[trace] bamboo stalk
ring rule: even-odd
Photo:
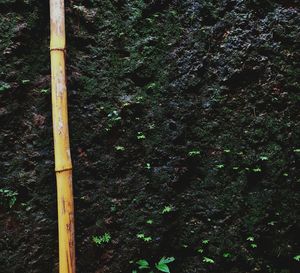
[[[50,0],[50,11],[51,37],[50,45],[51,67],[52,103],[53,132],[54,141],[55,166],[57,189],[58,219],[59,243],[59,273],[75,273],[75,250],[74,227],[74,209],[72,183],[72,166],[70,150],[68,123],[67,96],[65,65],[65,54],[66,48],[65,27],[64,0]]]

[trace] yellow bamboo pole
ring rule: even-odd
[[[64,0],[50,0],[50,11],[51,37],[50,45],[51,67],[52,103],[53,132],[54,136],[55,172],[56,172],[57,192],[58,216],[59,246],[59,273],[75,273],[75,251],[74,228],[74,212],[72,182],[72,166],[70,150],[68,123],[67,96],[65,64],[66,39],[65,36],[65,21]]]

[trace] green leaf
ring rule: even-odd
[[[207,257],[204,257],[203,260],[203,262],[213,264],[216,262],[212,259]]]
[[[254,242],[254,237],[250,236],[245,240],[252,242]]]
[[[148,261],[147,261],[143,259],[139,260],[135,263],[139,265],[139,269],[148,269],[149,268],[149,264]]]
[[[160,263],[155,265],[158,270],[162,272],[170,273],[169,266],[168,268],[167,264],[164,263]]]
[[[160,261],[159,260],[159,264],[167,264],[172,262],[176,260],[175,259],[174,257],[162,257]]]
[[[196,251],[199,253],[203,253],[205,251],[201,248],[200,248]]]
[[[223,257],[226,258],[230,258],[231,256],[231,254],[227,252],[225,252],[224,254],[223,252]]]
[[[0,82],[0,92],[2,92],[7,90],[11,88],[11,85],[7,83],[3,82]]]
[[[293,257],[293,259],[299,262],[300,262],[300,255],[297,255]]]
[[[142,239],[146,242],[148,242],[152,241],[152,237],[148,236],[149,237],[145,237]]]

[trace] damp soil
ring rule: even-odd
[[[164,256],[176,258],[169,266],[172,273],[299,273],[300,263],[295,257],[300,254],[300,65],[300,4],[298,0],[284,1],[228,0],[216,1],[184,0],[109,0],[77,1],[67,1],[66,8],[69,118],[72,150],[75,201],[77,269],[83,273],[129,273],[137,269],[136,260],[145,259],[152,265]],[[0,7],[0,207],[0,273],[48,273],[58,272],[56,195],[52,140],[49,50],[49,10],[47,0],[0,0]],[[97,244],[92,237],[110,234],[108,242]]]

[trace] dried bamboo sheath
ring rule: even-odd
[[[72,167],[70,151],[68,123],[67,96],[65,66],[65,52],[66,46],[65,29],[64,0],[50,0],[51,41],[50,44],[52,88],[52,106],[53,126],[54,142],[55,164],[55,168],[57,184],[58,222],[59,238],[59,273],[75,273],[75,252],[74,229],[74,210],[72,184]]]

